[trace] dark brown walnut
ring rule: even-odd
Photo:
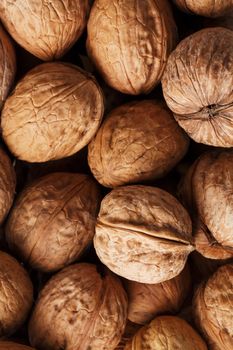
[[[124,283],[129,299],[128,314],[128,319],[133,322],[139,324],[145,324],[151,321],[156,315],[170,313],[174,313],[178,312],[191,288],[191,275],[187,264],[180,274],[170,280],[156,284],[147,284],[126,280]]]
[[[233,4],[232,6],[232,10],[227,12],[225,16],[219,17],[214,19],[212,18],[205,18],[203,21],[204,26],[207,27],[222,27],[227,28],[233,30]]]
[[[232,350],[233,332],[232,324],[233,312],[233,264],[229,264],[221,267],[211,276],[207,282],[200,285],[195,294],[193,304],[193,310],[196,322],[198,326],[203,333],[208,343],[210,350]]]
[[[92,172],[96,179],[103,185],[107,187],[114,187],[125,184],[145,181],[155,179],[165,175],[179,162],[186,152],[188,148],[189,142],[188,138],[179,126],[166,106],[162,103],[150,100],[145,101],[127,103],[113,110],[107,117],[88,147],[88,162]]]
[[[16,342],[6,341],[0,341],[0,350],[36,350],[33,348],[22,344],[14,343]]]
[[[31,282],[27,273],[21,265],[12,257],[4,252],[0,251],[0,322],[0,338],[10,335],[22,326],[26,319],[28,315],[32,305],[33,301],[33,287]]]
[[[94,136],[101,122],[103,111],[103,96],[101,90],[96,81],[90,74],[73,65],[59,62],[54,63],[45,63],[38,66],[28,72],[21,81],[17,84],[15,89],[4,105],[1,118],[2,135],[11,152],[20,159],[30,162],[43,162],[67,157],[75,153],[87,145]]]
[[[30,343],[38,349],[43,350],[58,350],[62,349],[71,350],[114,350],[121,338],[125,327],[127,315],[127,297],[119,279],[106,269],[99,273],[94,265],[82,263],[67,267],[50,279],[41,292],[38,299],[29,324],[29,333]]]
[[[67,173],[53,173],[38,179],[33,183],[25,188],[18,197],[8,219],[6,229],[6,238],[10,248],[24,261],[30,264],[33,268],[47,272],[57,270],[69,264],[79,258],[92,241],[94,235],[95,223],[98,212],[100,200],[99,190],[95,181],[87,175]]]
[[[81,35],[86,25],[89,8],[89,0],[64,0],[48,1],[34,0],[28,2],[24,0],[1,0],[0,5],[0,18],[7,30],[17,43],[18,43],[25,49],[34,55],[45,61],[57,59],[61,57],[65,54]]]
[[[163,93],[168,106],[173,112],[175,117],[179,124],[189,135],[194,141],[214,146],[225,147],[233,147],[233,93],[232,89],[233,81],[233,31],[225,28],[207,28],[199,31],[182,40],[169,57],[162,80]]]
[[[124,350],[144,350],[148,349],[165,350],[171,349],[184,350],[207,350],[207,347],[205,343],[198,333],[184,320],[180,318],[173,316],[161,316],[156,318],[149,324],[143,327],[137,332],[129,343],[125,346]]]
[[[187,212],[178,201],[171,195],[163,190],[154,187],[138,185],[130,186],[120,187],[113,190],[103,199],[97,221],[94,242],[96,252],[101,261],[111,270],[124,278],[142,283],[146,283],[153,284],[162,282],[172,278],[179,274],[184,267],[189,253],[194,249],[192,242],[192,230],[190,218]]]
[[[92,7],[88,23],[88,27],[87,50],[90,57],[107,83],[115,89],[128,94],[136,95],[149,92],[159,83],[169,54],[173,48],[176,41],[176,26],[167,0],[146,0],[142,1],[126,0],[116,0],[112,1],[104,0],[96,0]]]
[[[232,8],[233,10],[233,0],[173,0],[174,3],[182,10],[186,12],[208,17],[218,17],[228,13]]]

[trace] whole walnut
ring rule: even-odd
[[[88,22],[88,27],[87,50],[90,57],[105,80],[113,88],[127,94],[137,95],[143,93],[148,93],[159,83],[169,54],[173,48],[176,41],[176,27],[169,4],[166,0],[146,0],[142,1],[124,0],[111,1],[107,0],[96,0],[93,4]]]
[[[103,185],[107,187],[114,187],[125,184],[155,179],[165,175],[179,162],[186,152],[189,144],[188,138],[176,122],[170,112],[163,103],[150,100],[145,101],[127,103],[113,110],[108,116],[98,131],[96,136],[89,145],[88,150],[88,162],[92,172],[96,179]]]
[[[25,188],[18,197],[8,219],[6,229],[6,238],[10,248],[13,251],[24,261],[30,264],[33,268],[47,272],[57,270],[69,264],[79,258],[92,241],[94,235],[95,223],[98,212],[100,200],[100,195],[96,182],[91,179],[88,175],[67,173],[52,173],[38,179],[33,183]]]
[[[137,332],[129,343],[125,346],[124,350],[142,350],[147,349],[166,350],[170,349],[183,350],[207,350],[207,347],[205,343],[198,333],[184,320],[180,318],[173,316],[161,316],[156,318],[149,324],[143,327]]]
[[[95,134],[101,122],[103,111],[103,98],[101,90],[94,78],[88,73],[73,65],[59,62],[52,63],[44,63],[30,70],[18,84],[13,92],[6,102],[3,109],[1,119],[2,134],[5,141],[11,152],[20,159],[30,162],[43,162],[51,160],[60,159],[72,155],[88,144]]]
[[[233,312],[233,264],[221,266],[205,283],[202,283],[195,293],[193,304],[193,310],[197,324],[204,334],[209,346],[209,350],[232,350],[233,338],[233,330],[232,326]]]
[[[0,293],[0,338],[10,335],[22,326],[26,319],[28,315],[32,305],[33,301],[33,287],[29,277],[27,273],[21,265],[11,256],[1,251],[0,252],[0,286],[1,284]]]
[[[2,22],[7,30],[14,39],[17,42],[25,49],[34,55],[45,61],[57,59],[64,55],[71,47],[81,35],[86,25],[89,8],[89,0],[63,0],[49,1],[35,0],[31,1],[19,0],[1,0],[0,5],[0,17]]]
[[[211,17],[218,17],[228,13],[233,7],[233,0],[173,0],[174,3],[182,10],[186,12],[191,13],[202,16]]]
[[[233,123],[232,119],[233,111],[233,94],[232,90],[233,80],[232,69],[233,71],[233,31],[225,28],[207,28],[199,31],[193,34],[181,41],[169,57],[162,80],[163,93],[168,106],[173,112],[175,118],[179,124],[189,135],[194,141],[214,146],[225,147],[233,147]]]
[[[103,199],[97,220],[94,241],[94,246],[99,259],[111,270],[117,274],[127,279],[143,283],[153,284],[162,282],[172,278],[179,274],[184,267],[189,253],[194,249],[192,242],[192,232],[191,221],[187,212],[178,201],[171,195],[163,190],[154,187],[138,185],[130,186],[120,187],[113,190]]]
[[[34,348],[21,344],[19,344],[9,341],[0,341],[0,350],[35,350]]]
[[[52,277],[42,290],[38,299],[29,324],[29,333],[30,343],[38,349],[43,350],[58,350],[62,349],[71,350],[114,350],[120,340],[125,327],[127,315],[127,297],[119,279],[107,270],[98,273],[96,266],[89,264],[83,263],[69,266]]]

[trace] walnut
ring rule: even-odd
[[[0,341],[0,350],[35,350],[35,349],[28,346],[22,344],[18,344],[10,341]]]
[[[227,12],[224,16],[213,19],[214,18],[205,18],[203,19],[203,23],[204,27],[224,27],[233,30],[233,7],[232,5],[232,10]]]
[[[173,0],[174,3],[182,10],[186,12],[191,13],[202,16],[211,17],[218,17],[228,13],[233,7],[233,0],[203,0],[199,1],[195,0]]]
[[[233,310],[233,264],[229,264],[221,267],[210,277],[208,281],[202,284],[197,290],[194,297],[193,306],[193,310],[197,324],[200,328],[205,336],[208,342],[210,350],[232,350],[233,330],[232,326]]]
[[[69,264],[79,258],[92,241],[94,234],[96,217],[98,213],[100,198],[99,190],[96,183],[88,175],[67,173],[53,173],[38,179],[33,183],[24,189],[17,199],[8,219],[6,229],[6,238],[10,248],[24,261],[30,264],[33,268],[47,272],[57,270]]]
[[[89,56],[93,61],[105,80],[111,87],[124,93],[135,95],[150,92],[160,81],[168,56],[176,42],[176,26],[167,0],[146,0],[142,1],[124,0],[111,1],[107,0],[96,0],[92,7],[88,23],[88,30],[87,49]]]
[[[170,112],[164,104],[150,100],[145,101],[127,103],[117,108],[111,112],[98,131],[96,136],[89,145],[88,152],[88,160],[92,173],[101,184],[107,187],[113,187],[129,183],[140,182],[147,180],[151,180],[165,175],[179,162],[186,152],[189,144],[188,139],[174,119]]]
[[[32,305],[33,299],[33,287],[28,275],[21,265],[12,257],[4,252],[0,251],[0,286],[1,284],[0,293],[0,338],[5,336],[10,335],[16,331],[19,327],[23,325],[28,315]]]
[[[152,349],[165,350],[169,349],[186,350],[207,350],[207,346],[200,336],[187,322],[180,318],[173,316],[161,316],[156,318],[149,324],[141,328],[132,339],[125,347],[124,350],[137,350]]]
[[[96,81],[90,74],[85,72],[74,65],[57,62],[55,63],[45,63],[40,65],[29,71],[21,81],[17,84],[15,89],[6,102],[2,112],[1,123],[3,137],[11,152],[20,159],[30,162],[43,162],[63,158],[72,155],[88,144],[96,132],[101,122],[103,111],[103,98],[102,93]]]
[[[173,196],[161,189],[148,186],[135,185],[131,186],[120,187],[113,190],[103,199],[97,220],[95,237],[94,238],[94,246],[97,254],[101,261],[111,270],[121,276],[127,279],[139,282],[152,284],[162,282],[172,278],[179,274],[184,267],[189,253],[194,249],[192,243],[192,231],[191,222],[188,213],[182,206]]]
[[[90,349],[103,350],[114,350],[121,338],[126,323],[127,313],[127,296],[118,278],[110,272],[106,270],[101,273],[99,273],[94,265],[83,263],[69,266],[53,276],[43,289],[40,294],[29,324],[29,333],[30,343],[37,348],[41,350],[58,350],[62,349],[71,350],[75,349],[86,350]]]
[[[162,80],[163,93],[166,101],[170,109],[174,112],[174,116],[180,125],[189,135],[194,141],[210,145],[222,147],[233,147],[233,124],[232,120],[233,106],[233,96],[232,92],[233,78],[232,72],[233,68],[233,32],[227,28],[207,28],[199,31],[182,40],[169,57]]]
[[[1,0],[0,5],[0,17],[2,22],[12,37],[25,49],[34,55],[45,61],[57,59],[64,55],[71,47],[81,35],[86,25],[89,8],[89,0],[64,0],[48,1],[34,0],[28,2],[24,0]]]

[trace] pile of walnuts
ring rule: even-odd
[[[233,350],[233,20],[233,0],[112,0],[0,0],[0,7],[0,299],[0,350]]]

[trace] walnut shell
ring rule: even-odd
[[[50,279],[41,292],[36,305],[29,324],[29,333],[30,343],[37,348],[41,350],[58,350],[62,349],[71,350],[86,350],[90,349],[97,350],[114,350],[121,338],[126,323],[127,313],[127,296],[118,278],[109,272],[99,273],[94,265],[82,263],[73,265],[64,269]]]
[[[100,194],[96,183],[88,175],[67,173],[52,173],[38,179],[33,183],[24,189],[17,199],[8,219],[6,229],[6,238],[10,248],[24,261],[30,264],[33,268],[47,272],[57,270],[65,266],[78,259],[93,239],[95,227],[95,222],[98,212],[100,200]]]
[[[169,54],[173,48],[176,41],[176,26],[167,0],[143,0],[145,1],[121,0],[114,1],[104,0],[96,0],[93,5],[88,22],[88,27],[87,49],[89,56],[93,61],[105,80],[111,87],[124,93],[135,95],[150,92],[160,80]]]
[[[3,137],[11,152],[20,159],[30,162],[43,162],[63,158],[72,155],[88,144],[96,132],[101,122],[103,111],[103,98],[101,90],[94,78],[88,73],[71,64],[57,62],[55,63],[45,63],[40,65],[29,71],[21,81],[17,84],[15,89],[11,95],[7,100],[2,111],[1,124]]]
[[[161,189],[148,186],[135,185],[131,186],[120,187],[113,190],[103,199],[97,220],[95,237],[94,238],[94,246],[97,254],[101,261],[111,270],[121,276],[134,281],[151,284],[163,282],[174,277],[179,274],[184,267],[189,253],[194,249],[192,243],[192,231],[191,222],[188,214],[182,206],[173,196]]]
[[[189,135],[194,141],[210,145],[222,147],[233,147],[233,93],[232,89],[233,81],[233,32],[227,28],[207,28],[199,31],[182,40],[169,57],[162,80],[163,93],[166,101],[170,109],[174,112],[174,116],[180,125]]]
[[[233,332],[232,324],[233,314],[233,264],[229,264],[221,267],[212,275],[206,283],[201,284],[195,294],[193,304],[193,309],[196,321],[196,322],[204,334],[208,342],[210,350],[232,350]]]
[[[35,350],[34,348],[21,344],[19,344],[9,341],[0,341],[0,350]]]
[[[31,282],[27,273],[21,265],[11,256],[1,251],[0,252],[0,286],[1,284],[0,293],[0,338],[6,336],[10,335],[16,331],[19,327],[23,325],[28,315],[32,305],[33,301],[33,287]]]
[[[182,10],[186,12],[191,13],[202,16],[211,17],[218,17],[228,13],[233,7],[233,0],[179,0],[173,0],[174,3]]]
[[[114,187],[125,184],[145,181],[155,179],[165,175],[179,162],[186,152],[189,144],[189,140],[174,119],[170,112],[164,104],[150,100],[145,101],[127,103],[113,110],[108,116],[98,131],[96,136],[89,145],[88,150],[88,162],[92,172],[96,179],[103,185],[107,187]]]
[[[180,318],[173,316],[161,316],[154,319],[150,324],[143,327],[139,330],[129,343],[125,346],[124,350],[142,350],[147,349],[166,350],[170,349],[183,350],[207,350],[207,346],[200,336],[187,322]]]
[[[25,49],[34,55],[45,61],[57,59],[61,57],[65,54],[81,35],[86,25],[89,8],[89,0],[66,0],[48,1],[34,0],[28,2],[24,0],[1,0],[0,5],[0,14],[1,20],[7,30],[14,39],[17,42]]]

